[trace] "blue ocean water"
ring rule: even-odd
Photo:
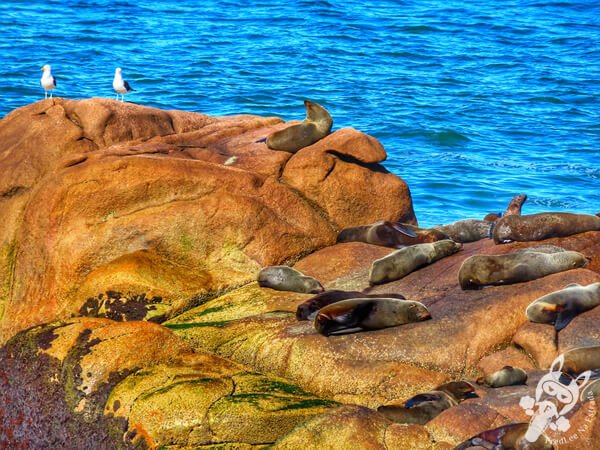
[[[334,116],[334,128],[352,126],[381,140],[389,155],[384,165],[409,183],[419,224],[427,226],[503,210],[514,194],[526,193],[529,197],[523,212],[564,211],[595,213],[600,211],[600,3],[595,0],[567,1],[534,0],[493,2],[477,0],[359,1],[300,0],[289,2],[271,0],[227,1],[109,1],[3,0],[0,4],[0,116],[43,97],[39,67],[49,63],[58,81],[56,95],[70,98],[113,97],[112,80],[115,67],[122,67],[124,76],[136,90],[127,100],[145,105],[220,115],[246,113],[294,119],[303,119],[305,97],[324,105]]]

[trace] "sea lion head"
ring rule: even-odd
[[[319,130],[328,134],[331,130],[333,124],[333,120],[331,116],[327,110],[323,107],[315,103],[308,100],[304,100],[304,104],[306,108],[306,116],[305,121],[314,122],[319,123]]]
[[[312,294],[318,294],[323,292],[324,290],[323,286],[315,279],[311,277],[306,276],[302,276],[298,278],[304,287],[304,292]]]
[[[427,320],[431,319],[431,315],[429,311],[426,306],[419,302],[413,302],[408,305],[408,311],[407,315],[410,322],[414,322]]]

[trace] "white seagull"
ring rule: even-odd
[[[117,101],[120,93],[121,95],[121,101],[124,101],[124,95],[134,90],[133,89],[127,81],[123,80],[121,73],[121,68],[116,68],[114,77],[113,82],[113,89],[117,92],[116,99]]]
[[[45,98],[48,99],[48,92],[49,90],[52,98],[52,91],[56,86],[56,81],[55,77],[51,73],[51,65],[45,65],[40,69],[44,72],[41,78],[40,82],[45,91]]]

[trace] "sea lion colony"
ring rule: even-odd
[[[489,214],[483,219],[467,219],[426,229],[403,223],[384,221],[340,230],[337,239],[338,243],[355,241],[398,249],[393,253],[373,263],[369,275],[370,285],[393,281],[460,250],[463,243],[489,238],[498,244],[514,241],[528,242],[570,235],[600,229],[600,217],[596,215],[561,213],[520,214],[527,195],[519,194],[512,199],[503,213]],[[261,286],[305,292],[313,292],[318,294],[299,305],[296,314],[298,320],[314,320],[316,331],[326,336],[381,329],[432,319],[427,307],[398,293],[374,294],[356,291],[325,290],[319,282],[296,271],[286,270],[280,266],[276,269],[268,268],[262,270],[259,280]],[[587,263],[584,255],[559,248],[531,248],[503,255],[475,255],[465,260],[459,271],[458,282],[463,289],[479,289],[483,287],[528,281],[561,271],[583,266]],[[559,291],[549,293],[530,304],[525,313],[530,321],[553,324],[557,332],[564,328],[574,316],[600,304],[600,282],[588,286],[570,285]],[[456,381],[438,387],[434,391],[417,395],[404,403],[382,406],[377,410],[392,420],[408,423],[425,423],[447,408],[454,406],[474,393],[473,385],[465,381]],[[295,152],[330,133],[332,121],[325,109],[306,101],[307,113],[306,121],[270,135],[266,141],[269,148]],[[523,424],[510,424],[478,434],[458,447],[465,448],[478,443],[520,445],[526,429]],[[600,369],[600,346],[572,349],[566,356],[566,370],[573,374],[592,369]],[[478,379],[477,383],[492,388],[525,383],[528,375],[522,368],[507,366],[500,370]],[[540,448],[553,448],[543,433],[537,443]],[[293,140],[300,144],[288,144]],[[426,322],[416,326],[427,326]]]

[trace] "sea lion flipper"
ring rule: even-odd
[[[435,393],[421,393],[423,394],[418,394],[414,396],[405,402],[404,407],[408,409],[412,408],[425,402],[431,402],[440,400],[439,394]]]
[[[563,309],[558,312],[555,323],[555,330],[558,332],[567,326],[570,322],[577,314],[573,309]]]
[[[397,231],[405,235],[410,237],[415,238],[418,236],[416,232],[413,229],[406,225],[398,222],[391,222],[392,227]]]

